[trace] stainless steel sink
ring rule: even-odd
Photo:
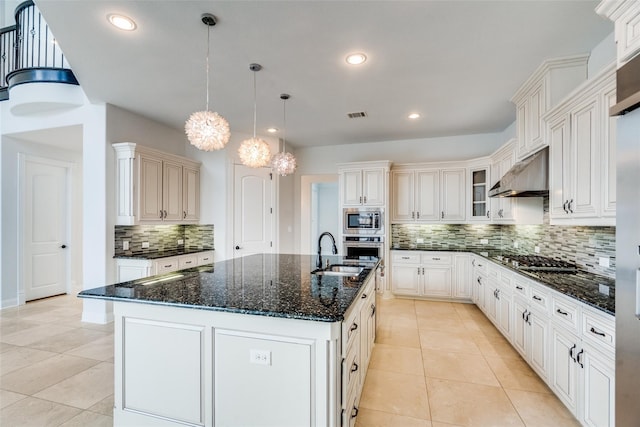
[[[360,275],[365,268],[361,266],[341,265],[331,265],[325,269],[318,269],[311,272],[311,273],[316,275],[339,276],[354,277]]]

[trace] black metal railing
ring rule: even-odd
[[[7,77],[11,72],[15,70],[16,48],[16,25],[0,29],[0,101],[8,99],[8,90]]]
[[[34,82],[50,82],[74,84],[78,84],[63,53],[38,8],[33,1],[29,0],[22,3],[16,8],[15,15],[16,25],[0,30],[0,100],[2,100],[2,90],[8,96],[8,89],[18,84]]]

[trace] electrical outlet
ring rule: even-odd
[[[603,284],[599,284],[599,292],[604,295],[609,296],[609,286]]]
[[[599,257],[599,265],[606,268],[610,267],[610,258],[608,257]]]
[[[267,365],[271,365],[271,352],[267,350],[262,350],[250,349],[250,363],[254,364]]]
[[[123,241],[123,250],[129,250],[130,244],[130,242],[128,241]]]
[[[487,244],[489,243],[488,239],[480,239],[480,243],[483,244]]]
[[[540,253],[540,247],[536,245],[535,247],[534,245],[534,252],[536,253]]]
[[[180,245],[184,245],[184,240],[182,239],[178,239],[177,244]]]
[[[420,244],[424,243],[424,238],[416,238],[416,243]]]
[[[142,242],[141,246],[143,250],[144,249],[149,248],[149,242]]]
[[[513,243],[513,247],[515,248],[519,248],[519,242],[515,241]]]

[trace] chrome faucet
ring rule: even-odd
[[[327,235],[331,238],[332,242],[332,250],[333,254],[337,254],[338,252],[335,239],[333,235],[329,232],[324,232],[319,236],[318,241],[318,257],[317,266],[318,268],[322,268],[321,248],[321,244],[323,237]]]

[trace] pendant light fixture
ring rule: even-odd
[[[217,21],[215,16],[206,12],[201,17],[202,22],[207,26],[207,44],[206,67],[206,107],[205,111],[194,112],[185,123],[185,132],[190,143],[201,150],[206,151],[220,150],[227,144],[230,138],[230,133],[229,124],[226,119],[215,112],[209,111],[209,64],[210,28],[215,25]]]
[[[260,64],[253,63],[249,65],[249,69],[253,72],[253,92],[254,98],[253,137],[243,141],[238,151],[241,162],[245,165],[254,168],[265,167],[269,162],[271,155],[270,149],[268,143],[256,136],[257,107],[256,94],[256,73],[263,68]]]
[[[296,160],[293,154],[286,152],[286,101],[290,98],[290,94],[281,94],[280,97],[283,101],[283,151],[275,154],[272,159],[272,167],[276,173],[282,176],[293,174],[296,168]]]

